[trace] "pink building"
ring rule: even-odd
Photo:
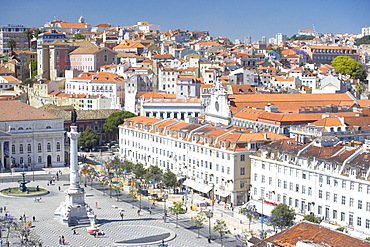
[[[88,46],[90,47],[80,47],[70,53],[70,61],[72,70],[80,70],[86,72],[91,72],[98,71],[102,65],[106,65],[113,64],[117,64],[117,55],[118,53],[106,47]]]

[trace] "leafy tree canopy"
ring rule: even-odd
[[[321,222],[321,220],[316,217],[312,214],[307,214],[309,215],[304,215],[303,220],[311,222],[318,224],[322,223]]]
[[[163,172],[157,165],[153,166],[150,166],[147,170],[147,174],[146,172],[145,177],[146,181],[156,180],[156,181],[161,180]]]
[[[34,29],[33,32],[33,36],[36,38],[38,38],[38,35],[43,32],[39,29]]]
[[[355,43],[355,45],[360,46],[358,45],[366,44],[370,44],[370,35],[366,35],[368,36],[365,36],[356,40]]]
[[[143,164],[139,163],[137,163],[132,170],[135,175],[135,177],[140,179],[144,177],[145,177],[145,176],[147,172],[148,171],[144,168]]]
[[[294,209],[285,204],[282,203],[277,206],[271,211],[271,215],[270,222],[274,225],[280,228],[292,226],[294,222],[294,220],[296,216]]]
[[[367,75],[366,71],[360,63],[348,56],[338,56],[333,60],[331,64],[335,69],[337,72],[345,75],[349,75],[354,79],[358,79],[362,81],[366,79]]]
[[[163,181],[166,187],[174,187],[176,186],[178,181],[177,178],[176,174],[174,173],[169,169],[167,169],[167,170],[163,175]]]
[[[118,134],[118,126],[122,124],[124,120],[124,119],[133,117],[137,116],[133,113],[128,111],[121,111],[119,112],[115,112],[110,115],[106,120],[103,126],[104,130],[109,133],[116,134]]]
[[[95,146],[99,143],[99,135],[97,131],[93,130],[89,127],[84,131],[83,131],[78,139],[78,146],[85,148],[83,147],[91,148]]]
[[[85,38],[81,33],[77,33],[76,35],[71,38],[73,39],[85,39]]]
[[[315,36],[307,35],[293,35],[290,39],[291,41],[298,40],[312,40],[316,37]]]

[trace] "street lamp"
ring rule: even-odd
[[[208,242],[211,243],[211,219],[213,216],[213,212],[210,210],[206,212],[206,216],[209,220],[209,233]]]
[[[168,194],[164,194],[163,196],[164,204],[164,208],[163,213],[164,211],[164,218],[163,216],[164,219],[165,224],[166,222],[167,212],[166,205],[166,201],[168,197]]]
[[[110,189],[109,187],[110,193],[110,197],[111,199],[112,185],[113,172],[109,172],[108,175],[108,176],[110,180]]]

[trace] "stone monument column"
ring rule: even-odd
[[[77,126],[71,126],[71,132],[68,132],[68,136],[70,139],[70,183],[69,190],[77,190],[80,188],[79,184],[78,163],[78,152],[77,154],[78,146],[78,139],[80,135],[81,134],[77,132]]]
[[[75,123],[77,115],[74,116],[72,112],[72,122],[71,131],[67,133],[70,140],[70,183],[69,187],[65,192],[65,201],[61,203],[54,213],[55,219],[64,225],[68,226],[83,225],[87,225],[89,224],[94,227],[95,225],[96,216],[93,211],[85,201],[85,193],[84,189],[80,187],[79,183],[78,162],[78,147],[77,149],[78,138],[80,135],[77,131],[77,126],[75,126]]]

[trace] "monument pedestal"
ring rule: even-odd
[[[96,216],[91,208],[85,202],[85,193],[84,189],[80,187],[79,182],[78,168],[77,145],[77,140],[80,134],[77,131],[77,126],[71,126],[71,132],[67,133],[71,141],[70,158],[71,162],[70,173],[70,185],[68,189],[65,193],[65,199],[56,210],[54,214],[54,219],[61,223],[62,225],[71,226],[85,224],[95,225]]]

